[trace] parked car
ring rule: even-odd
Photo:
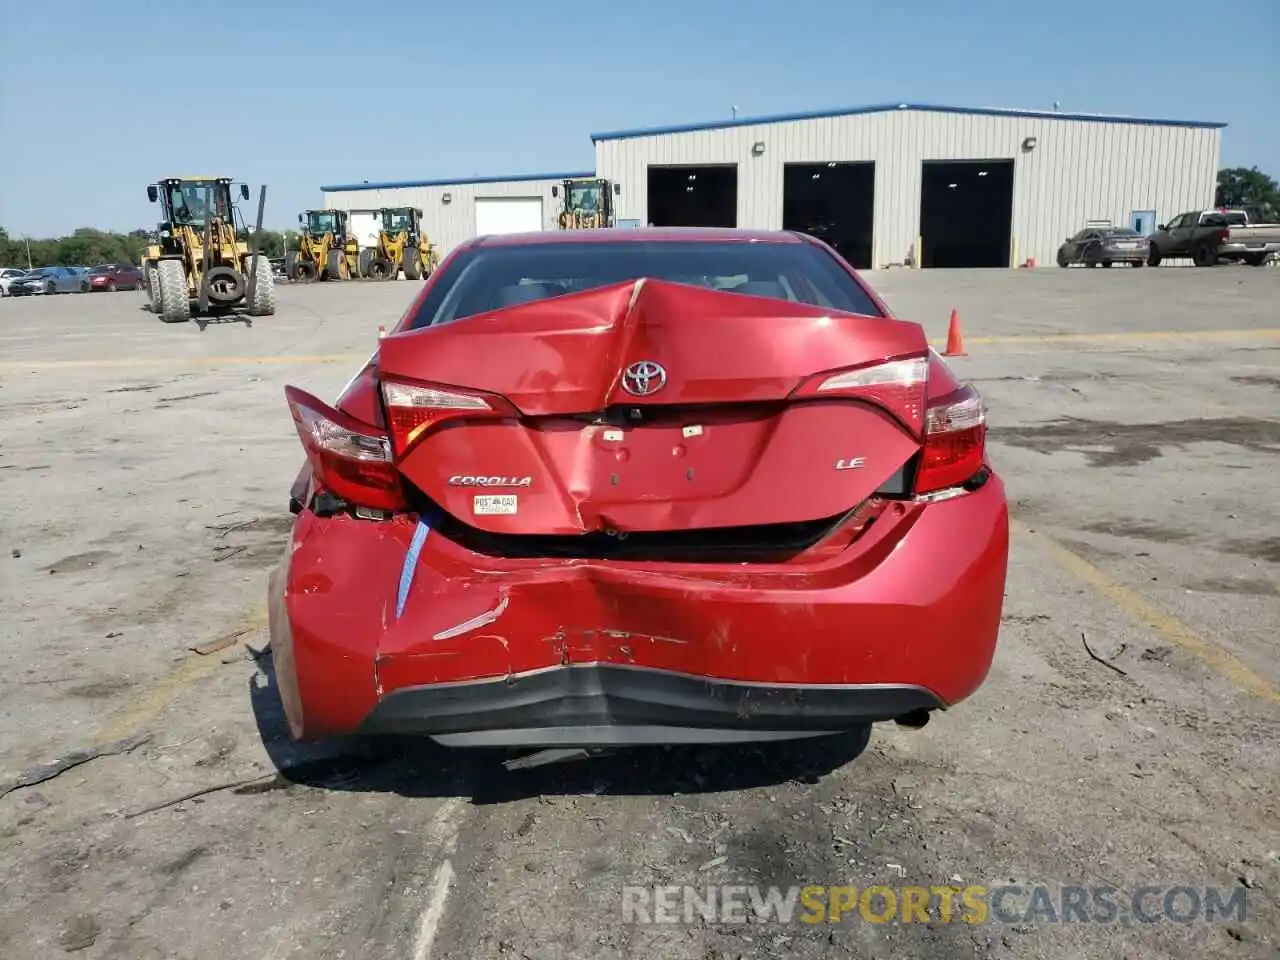
[[[27,275],[27,270],[15,268],[2,268],[0,271],[0,296],[7,296],[11,293],[9,289],[11,282]]]
[[[91,291],[101,291],[114,292],[120,289],[137,290],[143,287],[144,279],[141,269],[133,264],[102,264],[92,268],[87,272]]]
[[[1191,258],[1197,266],[1208,267],[1216,265],[1220,260],[1242,261],[1250,266],[1262,266],[1274,255],[1280,252],[1280,224],[1266,220],[1257,211],[1247,208],[1219,208],[1182,213],[1168,223],[1160,225],[1151,238],[1148,261],[1154,267],[1164,259]]]
[[[356,732],[424,735],[452,747],[735,742],[846,733],[860,739],[877,720],[916,725],[977,691],[991,667],[1001,616],[1009,547],[1006,494],[987,457],[985,407],[974,387],[961,382],[916,323],[898,319],[833,249],[811,237],[778,231],[642,229],[490,236],[457,247],[332,406],[291,385],[284,391],[306,458],[289,498],[295,526],[269,585],[271,642],[281,700],[294,737],[317,738]]]
[[[1057,252],[1057,262],[1060,267],[1067,267],[1074,263],[1082,263],[1089,267],[1110,267],[1115,263],[1128,263],[1135,267],[1142,267],[1148,259],[1148,239],[1128,227],[1087,227],[1073,236],[1067,238]]]
[[[89,292],[90,286],[87,274],[82,273],[71,267],[42,267],[28,272],[24,276],[11,281],[9,290],[11,295],[18,295]]]

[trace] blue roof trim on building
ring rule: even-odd
[[[575,171],[516,175],[424,180],[414,181],[370,182],[350,184],[324,185],[319,188],[323,192],[360,191],[406,188],[472,185],[489,184],[503,182],[527,182],[543,180],[561,180],[595,176],[593,171]]]
[[[602,141],[797,121],[869,114],[901,110],[987,116],[1086,121],[1143,125],[1221,129],[1227,126],[1225,122],[1146,118],[1117,115],[1069,113],[1050,111],[1015,109],[962,107],[914,103],[895,103],[843,108],[832,108],[812,111],[721,120],[657,127],[610,131],[590,134],[593,144]]]

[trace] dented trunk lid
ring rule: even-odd
[[[839,313],[822,307],[644,279],[531,303],[387,338],[379,347],[379,375],[501,395],[520,415],[502,420],[454,421],[430,431],[397,464],[404,477],[457,519],[488,532],[522,534],[649,531],[791,523],[838,515],[869,497],[919,449],[919,432],[872,403],[847,399],[789,399],[797,387],[817,374],[886,360],[927,354],[927,338],[915,322]]]

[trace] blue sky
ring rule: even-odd
[[[144,185],[166,175],[218,174],[268,186],[268,226],[289,227],[303,208],[320,204],[319,184],[588,169],[594,166],[590,132],[728,117],[734,104],[743,116],[898,101],[1046,109],[1059,100],[1063,110],[1224,121],[1223,165],[1257,165],[1280,179],[1280,4],[1268,1],[1243,7],[1136,0],[1104,5],[979,0],[896,4],[829,0],[667,0],[567,5],[509,0],[456,4],[374,4],[366,14],[347,0],[218,0],[62,0],[49,20],[32,16],[30,2],[0,0],[0,144],[0,224],[15,235],[54,236],[84,225],[123,229],[153,225]]]

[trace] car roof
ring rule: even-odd
[[[556,230],[483,236],[475,241],[476,246],[520,246],[580,242],[595,243],[662,242],[757,242],[795,244],[805,242],[794,232],[727,228],[685,227],[632,228],[591,229],[562,231]]]

